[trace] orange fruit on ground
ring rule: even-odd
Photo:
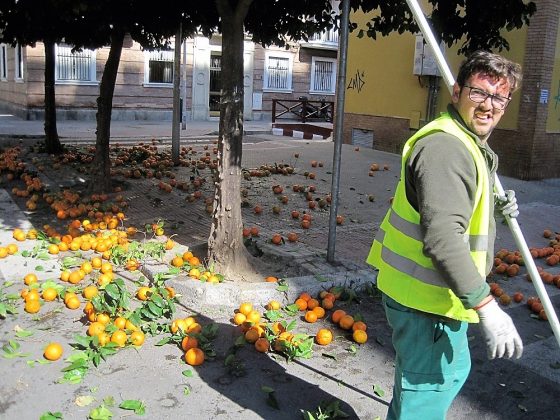
[[[61,357],[63,353],[63,349],[61,345],[58,343],[52,342],[54,343],[50,343],[45,347],[43,355],[44,355],[45,359],[52,361],[56,361],[57,360]]]
[[[271,282],[273,283],[278,282],[278,278],[273,276],[269,276],[265,278],[266,283],[267,282]]]
[[[192,316],[190,316],[188,317],[183,319],[184,322],[186,327],[188,328],[191,325],[197,322],[196,318]]]
[[[82,263],[80,268],[87,274],[91,273],[93,269],[93,266],[90,261],[86,261]]]
[[[331,331],[328,329],[320,329],[317,333],[315,339],[316,343],[320,345],[327,345],[331,343],[333,339],[333,335]]]
[[[166,250],[170,250],[175,246],[175,242],[173,240],[169,239],[168,239],[165,244],[165,248]]]
[[[66,271],[62,271],[59,277],[61,281],[67,282],[68,280],[69,282],[70,273],[71,275],[70,271],[64,270]]]
[[[69,299],[73,297],[77,297],[77,294],[73,292],[67,291],[66,291],[64,295],[64,302],[66,303]]]
[[[301,298],[299,298],[293,303],[295,303],[300,311],[303,311],[307,309],[307,301]]]
[[[187,326],[186,332],[189,333],[194,333],[196,334],[201,332],[202,328],[202,327],[199,323],[195,322]]]
[[[310,323],[314,323],[316,322],[318,318],[316,313],[311,310],[309,311],[307,311],[304,317],[306,321]]]
[[[103,262],[100,269],[103,274],[108,273],[113,271],[113,267],[111,263],[107,262]]]
[[[185,336],[182,341],[181,344],[182,349],[186,352],[187,351],[192,348],[196,348],[199,344],[197,339],[195,337],[191,336]]]
[[[240,312],[239,312],[235,314],[233,318],[233,323],[237,325],[242,325],[246,320],[246,316]]]
[[[246,316],[253,310],[253,306],[252,303],[248,302],[242,302],[238,309],[239,311],[239,312]]]
[[[110,335],[105,332],[103,332],[97,335],[97,337],[99,342],[99,346],[104,346],[108,343],[110,342]]]
[[[86,299],[89,300],[93,299],[93,297],[97,296],[99,292],[97,287],[93,285],[92,285],[85,287],[82,292],[82,296]]]
[[[333,312],[331,316],[331,319],[333,323],[338,323],[343,316],[347,314],[346,313],[344,310],[340,309],[338,309]]]
[[[205,356],[203,351],[197,347],[194,347],[189,349],[185,352],[185,356],[184,356],[186,363],[192,366],[196,366],[200,365],[204,362]]]
[[[79,271],[77,270],[71,272],[68,278],[68,282],[72,283],[70,284],[75,284],[79,283],[82,279],[82,277]]]
[[[105,286],[110,283],[112,279],[111,278],[109,275],[105,274],[101,274],[98,278],[97,280],[97,284],[102,287]]]
[[[255,328],[249,328],[245,333],[244,338],[245,336],[245,340],[249,343],[254,343],[260,338],[260,334],[258,330]]]
[[[3,247],[0,247],[0,258],[4,258],[8,255],[8,251],[7,248]]]
[[[93,312],[95,312],[94,306],[93,306],[92,302],[88,301],[84,307],[83,312],[86,314]]]
[[[127,318],[125,325],[125,329],[128,330],[133,331],[137,331],[138,329],[138,327],[129,320]]]
[[[322,307],[327,310],[332,309],[334,306],[334,301],[330,299],[326,298],[324,298],[323,300],[322,298],[321,305]]]
[[[253,310],[246,314],[246,321],[256,324],[260,321],[261,317],[261,316],[260,312],[256,310]]]
[[[278,335],[285,331],[285,329],[284,325],[280,322],[274,322],[271,327],[270,327],[275,335]]]
[[[195,278],[195,279],[199,279],[201,275],[201,273],[199,269],[197,268],[191,268],[188,273],[189,276]]]
[[[130,342],[134,345],[136,346],[140,346],[144,343],[145,339],[145,334],[141,331],[135,331],[133,332],[132,332],[129,338]]]
[[[149,287],[143,286],[137,290],[136,296],[139,300],[143,301],[147,301],[151,295],[152,294],[152,290]]]
[[[280,302],[273,300],[266,305],[266,309],[269,310],[278,310],[282,307],[281,306]]]
[[[37,283],[38,280],[36,274],[32,273],[28,273],[24,278],[24,282],[26,285],[30,285],[34,283]]]
[[[6,248],[8,254],[12,255],[16,253],[18,250],[18,246],[15,244],[9,244]]]
[[[71,297],[67,300],[65,300],[66,306],[69,309],[77,309],[80,307],[81,303],[78,297],[76,296],[72,297]]]
[[[191,251],[188,251],[184,252],[182,256],[183,260],[189,261],[188,260],[193,257],[193,253]]]
[[[28,290],[24,297],[25,302],[35,301],[39,301],[40,297],[40,295],[37,289],[30,289],[32,290]]]
[[[110,341],[116,344],[120,347],[124,347],[128,338],[126,333],[125,332],[121,330],[117,330],[111,334],[111,337]]]
[[[126,328],[126,318],[122,317],[118,316],[120,317],[116,317],[113,322],[114,324],[117,328],[122,330]]]
[[[104,313],[98,313],[96,316],[95,320],[98,322],[102,323],[103,325],[107,325],[111,320],[110,316],[108,314]]]
[[[312,298],[307,301],[307,309],[311,310],[318,306],[319,306],[319,301],[316,299]]]
[[[367,329],[367,325],[362,321],[356,321],[352,326],[352,330],[354,331],[359,330],[366,331]]]
[[[318,306],[312,309],[312,311],[316,314],[318,319],[320,319],[324,318],[326,313],[324,308],[320,306]]]
[[[59,253],[60,251],[59,246],[55,244],[50,244],[52,245],[49,245],[47,250],[49,254],[55,255]]]
[[[183,257],[177,256],[171,260],[171,265],[175,267],[182,267],[184,263]]]
[[[358,329],[353,331],[353,339],[356,343],[360,344],[364,344],[367,340],[368,338],[367,333],[363,330]]]
[[[310,294],[306,292],[302,292],[299,296],[298,299],[302,299],[306,301],[307,302],[312,298]]]
[[[105,331],[105,326],[106,325],[101,322],[95,321],[89,325],[87,332],[88,337],[89,336],[93,336],[98,335]]]
[[[54,288],[47,288],[43,290],[42,295],[43,300],[44,300],[48,302],[55,300],[58,295],[58,293],[56,289]]]
[[[40,311],[41,305],[39,301],[40,300],[30,300],[26,301],[24,308],[25,311],[29,313],[36,313]]]
[[[68,251],[69,247],[67,243],[63,242],[61,242],[57,245],[58,247],[60,252]]]
[[[191,257],[187,259],[188,263],[192,266],[197,266],[201,264],[201,263],[199,258],[195,256],[191,256]]]
[[[185,332],[188,326],[187,325],[184,319],[175,319],[174,321],[173,319],[170,329],[173,334],[174,334],[180,330],[183,332]]]
[[[268,352],[270,345],[267,339],[263,337],[261,337],[256,340],[254,344],[256,350],[263,353]]]
[[[350,330],[352,327],[354,323],[354,319],[352,316],[347,314],[342,317],[338,323],[338,324],[342,329],[346,330]]]
[[[103,262],[101,258],[97,257],[93,257],[91,261],[91,264],[94,269],[100,269],[102,265]]]
[[[26,234],[21,229],[17,228],[13,230],[13,238],[17,240],[18,241],[24,241],[26,238]]]
[[[167,298],[169,299],[173,299],[171,298],[175,297],[176,293],[174,288],[170,286],[166,286],[165,289],[167,294]]]

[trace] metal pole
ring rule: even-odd
[[[181,109],[182,114],[181,123],[182,121],[181,128],[182,130],[186,130],[187,126],[186,120],[187,100],[187,43],[185,38],[182,43],[183,54],[182,63],[182,77],[181,84],[182,88],[181,91],[181,95],[183,99],[182,110]]]
[[[349,0],[343,0],[342,5],[342,12],[340,24],[340,30],[338,60],[336,96],[337,100],[336,105],[335,122],[334,145],[333,164],[331,194],[331,202],[329,222],[329,230],[327,252],[327,262],[334,262],[336,235],[336,220],[338,209],[341,152],[343,139],[343,123],[347,58],[349,23],[349,15],[350,5]]]
[[[519,225],[517,219],[506,216],[506,220],[522,256],[533,284],[540,299],[558,344],[560,347],[560,324],[544,285],[531,254]],[[455,82],[449,67],[438,46],[426,19],[417,1],[418,0],[406,0],[415,18],[421,29],[424,36],[435,55],[438,66],[444,77],[447,86],[451,94]],[[505,196],[504,190],[500,181],[496,173],[495,180],[495,189],[499,196]]]
[[[180,23],[175,37],[174,56],[173,89],[173,106],[172,129],[172,159],[175,164],[179,164],[180,144],[180,117],[181,113],[180,102],[180,72],[181,68],[180,64],[181,56],[181,42],[182,34],[181,23]]]

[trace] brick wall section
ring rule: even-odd
[[[528,29],[525,58],[523,64],[524,76],[523,85],[520,93],[522,98],[518,118],[518,125],[519,131],[493,141],[496,150],[502,158],[501,173],[525,180],[560,177],[560,158],[558,153],[560,146],[560,133],[546,133],[547,111],[547,105],[538,103],[541,89],[546,89],[552,93],[552,76],[556,47],[556,41],[560,12],[560,2],[556,0],[536,0],[537,12],[532,18]]]
[[[404,118],[384,117],[360,114],[345,113],[344,117],[343,138],[343,143],[352,144],[352,129],[356,128],[359,129],[372,130],[374,138],[372,148],[393,153],[400,153],[404,144],[413,132],[409,127],[409,120]]]

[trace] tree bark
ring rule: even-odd
[[[243,274],[253,272],[249,259],[250,255],[244,246],[242,234],[241,196],[243,115],[243,67],[244,19],[252,0],[239,1],[236,10],[231,10],[227,0],[217,0],[216,2],[222,21],[222,62],[224,71],[221,72],[222,92],[220,103],[220,122],[218,148],[218,174],[215,183],[215,192],[211,231],[208,243],[208,257],[211,264],[229,280],[243,280]]]
[[[96,116],[97,123],[96,138],[96,148],[92,175],[89,190],[96,193],[106,193],[111,191],[110,160],[110,131],[112,108],[112,103],[115,85],[125,34],[125,30],[121,28],[114,28],[111,38],[111,45],[107,61],[104,68],[100,86],[100,94],[97,100],[97,106],[98,108]]]
[[[58,154],[62,152],[63,148],[60,142],[57,130],[56,112],[55,75],[55,43],[51,41],[44,41],[45,53],[45,69],[44,73],[45,79],[44,90],[45,112],[44,119],[45,140],[46,152],[50,154]]]

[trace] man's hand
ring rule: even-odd
[[[498,305],[495,299],[493,299],[478,309],[478,313],[480,320],[480,325],[487,347],[488,358],[490,359],[515,356],[515,358],[520,358],[523,351],[523,344],[510,316],[505,313]]]
[[[512,218],[516,218],[519,214],[517,200],[515,196],[515,192],[512,190],[504,190],[505,196],[500,196],[495,193],[495,205],[497,209],[501,211],[504,216],[508,216]]]

